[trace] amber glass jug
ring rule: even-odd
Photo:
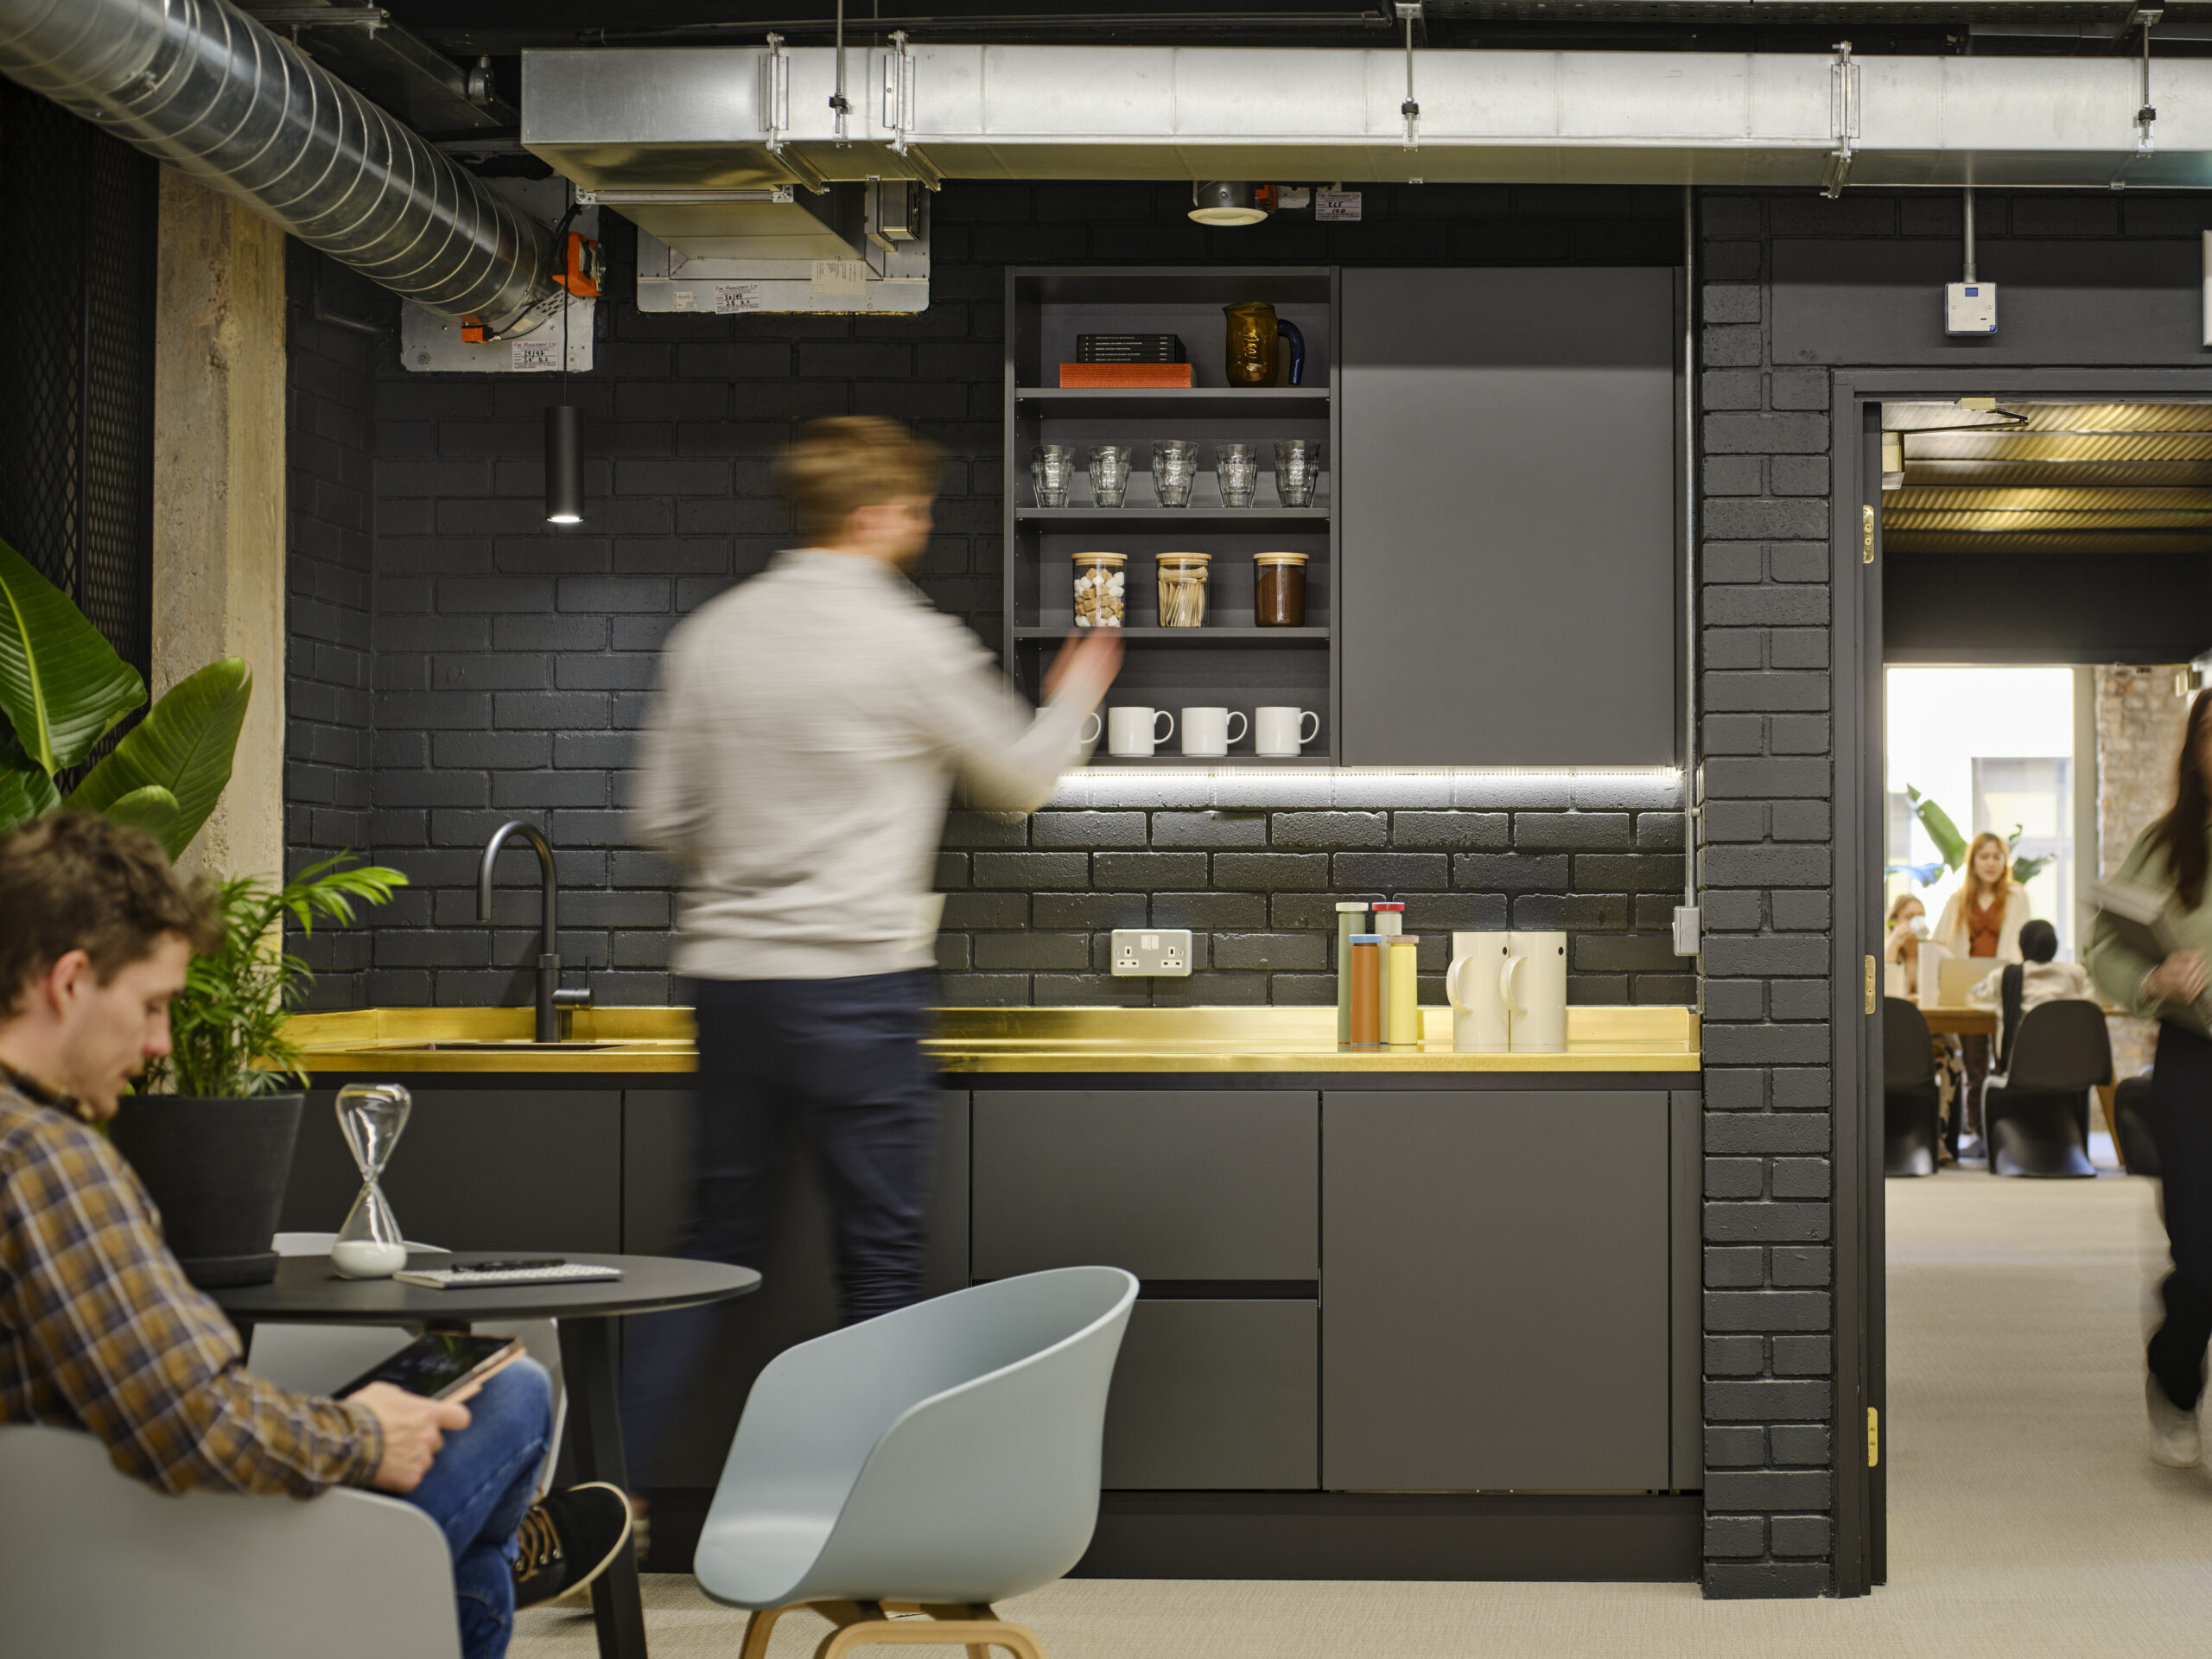
[[[1274,384],[1280,329],[1273,306],[1265,302],[1248,302],[1224,307],[1227,322],[1225,372],[1230,386],[1258,387]]]

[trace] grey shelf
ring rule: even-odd
[[[1332,509],[1323,507],[1256,506],[1246,508],[1215,508],[1147,506],[1105,507],[1090,505],[1060,508],[1017,508],[1014,515],[1018,521],[1046,524],[1106,524],[1139,519],[1169,522],[1192,522],[1227,527],[1270,521],[1326,523],[1332,516]]]
[[[1185,412],[1197,414],[1266,414],[1327,416],[1332,394],[1329,387],[1218,388],[1014,388],[1014,402],[1042,404],[1054,416]]]
[[[1277,768],[1325,767],[1335,764],[1328,753],[1304,753],[1295,757],[1268,757],[1232,750],[1227,756],[1198,757],[1164,753],[1149,757],[1116,757],[1106,753],[1103,747],[1096,750],[1085,766],[1094,769],[1166,767],[1185,768],[1222,767],[1230,766]]]

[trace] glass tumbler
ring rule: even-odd
[[[1089,454],[1089,475],[1095,505],[1101,507],[1119,507],[1124,505],[1130,469],[1131,452],[1126,446],[1100,446],[1093,448]]]
[[[1277,441],[1273,444],[1276,486],[1281,505],[1287,507],[1308,507],[1313,502],[1320,474],[1319,445],[1312,440]]]
[[[1216,469],[1224,506],[1233,508],[1251,507],[1257,486],[1259,461],[1256,444],[1243,442],[1225,442],[1216,445]]]
[[[1065,507],[1075,463],[1075,451],[1072,446],[1058,444],[1039,445],[1033,451],[1033,471],[1038,506],[1045,508]]]
[[[1197,470],[1198,445],[1187,441],[1166,440],[1154,442],[1152,447],[1152,473],[1160,505],[1166,507],[1188,507]]]

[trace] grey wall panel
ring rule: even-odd
[[[1980,244],[1976,276],[1999,285],[1998,333],[1986,337],[1953,337],[1942,329],[1943,287],[1961,278],[1961,245],[1953,240],[1845,241],[1778,238],[1772,243],[1772,359],[1775,364],[2162,365],[2202,360],[2202,258],[2197,242],[2084,238],[2073,241],[1985,239]]]
[[[1313,1489],[1318,1478],[1319,1305],[1306,1300],[1141,1300],[1135,1306],[1115,1372],[1106,1421],[1103,1484],[1108,1489],[1281,1491]]]
[[[1062,1265],[1096,1263],[1121,1266],[1143,1278],[1180,1280],[1311,1280],[1318,1275],[1318,1096],[1294,1091],[978,1091],[974,1101],[972,1268],[978,1278],[995,1278]]]
[[[1351,765],[1667,765],[1677,760],[1675,273],[1666,269],[1345,270],[1342,276],[1340,678],[1342,758]]]
[[[617,1251],[620,1245],[621,1096],[614,1090],[412,1089],[413,1112],[380,1185],[408,1237],[456,1251]],[[331,1090],[309,1093],[279,1224],[282,1230],[333,1231],[341,1225],[360,1189],[361,1179],[337,1127]]]
[[[1670,1485],[1678,1490],[1702,1489],[1704,1481],[1701,1331],[1702,1326],[1700,1221],[1702,1194],[1701,1095],[1695,1090],[1669,1091],[1669,1456]]]
[[[811,1150],[796,1137],[787,1142],[778,1190],[778,1213],[762,1270],[761,1290],[719,1309],[715,1335],[688,1393],[655,1449],[632,1468],[637,1484],[656,1487],[706,1487],[715,1485],[750,1386],[766,1363],[785,1350],[839,1327],[832,1212]],[[624,1098],[623,1249],[643,1254],[668,1253],[679,1248],[692,1199],[695,1102],[688,1090],[630,1090]],[[934,1296],[967,1285],[967,1094],[944,1094],[938,1185],[927,1216],[928,1249],[925,1289]]]
[[[2015,555],[1899,553],[1885,548],[1881,601],[1884,656],[1891,662],[1986,663],[2166,664],[2188,661],[2212,641],[2212,561],[2199,554],[2050,554]]]
[[[1331,1092],[1324,1096],[1323,1485],[1335,1490],[1661,1490],[1669,1484],[1669,1102],[1666,1092]]]

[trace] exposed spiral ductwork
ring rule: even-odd
[[[251,207],[304,242],[430,311],[504,327],[527,308],[554,299],[550,234],[379,109],[223,0],[0,0],[0,73]]]

